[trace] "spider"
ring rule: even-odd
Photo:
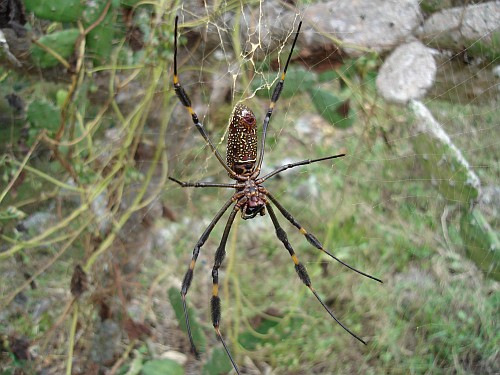
[[[221,342],[237,374],[241,374],[220,332],[221,306],[219,291],[218,271],[226,254],[225,249],[231,226],[239,211],[243,219],[252,219],[259,215],[269,214],[278,238],[289,252],[300,280],[307,286],[326,311],[342,328],[366,346],[366,342],[341,323],[312,286],[310,278],[304,265],[300,262],[291,245],[284,230],[279,223],[273,208],[273,204],[283,216],[304,235],[308,242],[316,248],[355,272],[381,283],[381,280],[356,269],[342,261],[326,250],[318,239],[304,228],[278,201],[262,184],[272,177],[290,168],[346,156],[344,153],[315,159],[286,164],[259,178],[263,161],[266,135],[271,116],[282,91],[288,66],[303,23],[299,23],[291,49],[279,81],[276,85],[272,94],[271,101],[264,120],[259,154],[257,158],[257,134],[256,117],[250,108],[242,104],[236,105],[230,118],[226,160],[224,160],[214,145],[192,107],[190,99],[180,83],[177,70],[178,15],[175,19],[174,56],[174,70],[173,83],[175,92],[179,100],[189,113],[195,126],[222,166],[236,183],[184,182],[171,177],[168,178],[183,187],[205,188],[210,187],[235,189],[234,193],[216,214],[195,245],[189,267],[182,281],[181,293],[184,315],[192,352],[199,357],[191,332],[186,304],[186,296],[192,281],[196,262],[201,248],[208,238],[212,230],[229,207],[233,206],[225,227],[220,244],[216,251],[212,273],[213,285],[211,303],[211,316],[216,335]]]

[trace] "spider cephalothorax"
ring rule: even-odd
[[[238,367],[232,357],[219,329],[221,314],[221,303],[219,293],[218,271],[225,256],[225,248],[231,227],[236,215],[240,210],[243,219],[252,219],[259,215],[263,216],[267,210],[273,224],[277,236],[291,256],[297,274],[332,318],[345,330],[366,345],[365,341],[351,331],[340,322],[314,289],[305,267],[299,260],[287,237],[286,233],[280,225],[272,207],[274,205],[286,219],[302,233],[311,245],[352,270],[374,280],[381,282],[381,280],[360,271],[345,263],[323,248],[322,244],[313,234],[309,233],[279,202],[271,193],[262,186],[265,181],[287,169],[303,165],[345,156],[341,154],[283,165],[262,177],[259,177],[264,156],[264,149],[267,130],[271,116],[282,91],[289,62],[300,31],[302,22],[300,22],[287,60],[280,79],[273,91],[270,104],[264,119],[260,151],[257,158],[257,134],[255,114],[243,104],[236,104],[230,119],[226,162],[221,157],[194,111],[189,98],[179,81],[177,73],[177,28],[178,18],[176,16],[174,46],[174,89],[179,100],[189,113],[194,124],[215,156],[235,183],[185,182],[168,177],[183,187],[200,187],[233,188],[235,192],[214,217],[199,239],[194,248],[190,264],[182,282],[181,293],[187,330],[193,353],[198,357],[190,327],[186,303],[186,296],[192,281],[196,262],[200,251],[214,227],[231,205],[233,206],[224,230],[220,244],[216,251],[212,273],[213,284],[211,304],[212,320],[217,336],[221,342],[237,374],[240,374]]]
[[[267,202],[266,196],[267,192],[265,188],[257,184],[256,181],[252,179],[248,179],[248,180],[244,182],[244,187],[236,189],[243,194],[243,198],[238,201],[241,206],[241,214],[243,219],[253,219],[258,213],[262,216],[265,214],[265,206]]]

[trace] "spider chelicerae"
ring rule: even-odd
[[[221,342],[237,374],[241,374],[222,336],[219,328],[221,316],[221,303],[219,295],[218,272],[226,253],[225,248],[230,230],[236,215],[240,210],[243,219],[253,219],[258,215],[262,216],[268,213],[274,226],[277,237],[288,251],[293,261],[297,273],[302,282],[307,286],[330,316],[346,331],[359,341],[366,345],[365,341],[342,324],[324,302],[313,287],[305,266],[300,262],[289,241],[286,233],[280,225],[273,208],[273,204],[286,219],[302,233],[310,244],[348,268],[371,279],[381,282],[381,280],[356,269],[342,261],[326,250],[318,239],[312,234],[306,231],[301,225],[262,184],[272,177],[290,168],[345,156],[344,153],[315,159],[309,159],[284,165],[259,178],[263,160],[266,135],[271,116],[282,91],[288,66],[303,23],[299,23],[292,46],[280,79],[273,91],[270,104],[264,120],[259,154],[257,158],[257,122],[254,113],[246,106],[240,103],[236,105],[230,119],[226,160],[224,160],[214,145],[192,107],[190,99],[180,83],[177,70],[178,15],[175,20],[174,55],[174,73],[173,82],[176,95],[191,116],[194,124],[217,159],[236,183],[184,182],[171,177],[169,178],[183,187],[205,188],[210,187],[235,189],[235,192],[214,217],[199,239],[194,248],[192,258],[182,283],[181,292],[185,320],[192,351],[198,359],[199,355],[194,343],[190,327],[186,304],[186,295],[192,282],[195,265],[200,251],[216,224],[232,204],[233,207],[226,224],[220,244],[216,251],[212,275],[213,283],[211,305],[212,322],[217,336]]]

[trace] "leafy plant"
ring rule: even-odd
[[[188,305],[188,313],[190,320],[190,326],[194,341],[199,348],[201,353],[206,350],[206,346],[207,340],[202,327],[198,321],[196,317],[195,311]],[[169,300],[175,312],[176,317],[183,332],[187,335],[187,330],[186,323],[184,315],[181,296],[179,290],[175,288],[170,288],[168,291]]]

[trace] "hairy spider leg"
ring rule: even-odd
[[[297,41],[302,23],[301,20],[297,29],[293,43],[282,74],[280,80],[276,85],[271,98],[271,102],[267,111],[266,116],[263,123],[263,134],[262,134],[260,151],[258,160],[254,167],[254,171],[253,175],[257,177],[260,172],[264,156],[264,151],[268,125],[274,109],[275,105],[279,98],[283,89],[284,85],[285,78],[287,70],[295,45]]]
[[[300,263],[287,237],[286,233],[280,225],[269,201],[266,206],[276,231],[276,234],[278,238],[283,244],[288,251],[294,263],[296,272],[301,280],[311,291],[323,307],[328,313],[341,327],[355,338],[361,342],[366,345],[366,342],[350,330],[340,322],[329,308],[328,308],[312,286],[310,278],[304,265]]]
[[[342,157],[346,155],[344,152],[343,154],[339,154],[331,156],[319,158],[317,159],[308,159],[293,163],[283,165],[266,175],[256,180],[256,184],[260,184],[277,174],[278,174],[288,169],[317,162],[336,158]]]
[[[284,165],[279,167],[273,171],[255,181],[258,186],[268,179],[288,169],[321,161],[342,157],[347,154],[344,153],[316,159],[308,159]],[[172,177],[167,177],[171,180],[177,183],[183,187],[196,187],[194,188],[203,187],[230,188],[240,189],[245,187],[244,183],[229,184],[225,183],[209,183],[201,181],[202,182],[186,182],[180,181]]]
[[[375,277],[361,271],[355,268],[344,262],[323,248],[323,246],[319,240],[311,233],[308,233],[294,217],[281,205],[273,195],[267,192],[267,196],[274,204],[286,219],[293,225],[304,235],[308,242],[316,248],[329,256],[341,264],[355,272],[378,282],[383,283],[383,281]]]
[[[191,115],[194,124],[220,163],[226,170],[231,177],[237,180],[242,178],[238,178],[238,175],[232,170],[230,168],[221,156],[209,137],[203,125],[200,121],[196,113],[192,107],[190,99],[183,87],[181,86],[177,72],[177,61],[178,19],[177,15],[175,19],[174,42],[174,70],[173,83],[175,92],[179,100]]]
[[[220,244],[215,253],[214,265],[212,271],[213,286],[212,290],[211,311],[213,326],[219,339],[221,342],[237,374],[240,374],[239,370],[223,338],[219,328],[221,317],[221,301],[219,295],[218,271],[225,257],[226,253],[225,249],[229,233],[236,215],[243,204],[247,201],[247,197],[243,197],[235,204],[226,224]]]
[[[181,181],[169,176],[168,178],[173,181],[180,185],[182,187],[207,187],[228,188],[235,188],[233,189],[242,188],[246,185],[245,184],[241,184],[235,183],[236,184],[220,183],[216,183],[202,182],[204,181],[198,182],[185,182]]]
[[[225,212],[236,199],[234,195],[230,200],[228,200],[215,216],[205,230],[195,245],[190,263],[183,280],[181,290],[183,309],[186,326],[191,346],[191,350],[196,357],[199,358],[199,354],[195,346],[189,322],[189,318],[186,303],[186,295],[191,284],[193,277],[195,265],[201,248],[205,243],[214,227]]]

